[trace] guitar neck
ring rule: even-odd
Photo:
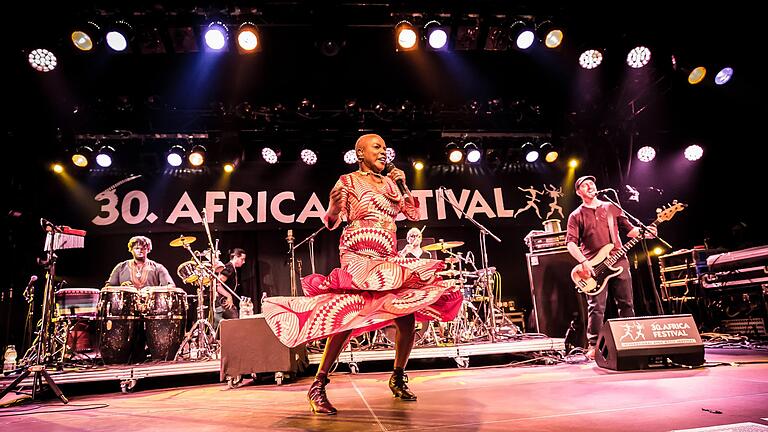
[[[626,255],[628,251],[642,239],[642,235],[638,235],[625,243],[621,248],[606,259],[605,262],[609,265],[613,265],[619,260]],[[649,227],[655,227],[660,222],[657,218]]]

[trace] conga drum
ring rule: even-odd
[[[99,346],[102,358],[105,364],[123,364],[141,360],[140,353],[143,349],[143,340],[141,333],[140,297],[139,292],[136,288],[124,286],[108,286],[101,289],[97,310],[97,316],[100,340]]]
[[[147,345],[153,360],[173,360],[182,341],[185,330],[185,324],[187,308],[186,292],[180,288],[172,287],[157,287],[151,286],[142,288],[140,293],[143,300],[143,308],[142,312]]]

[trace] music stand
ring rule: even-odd
[[[22,381],[32,373],[32,388],[31,397],[33,401],[39,392],[43,390],[43,378],[56,396],[65,404],[69,402],[46,369],[46,361],[52,356],[48,353],[51,321],[51,313],[53,298],[53,285],[55,277],[55,266],[57,257],[55,251],[60,243],[56,235],[63,233],[62,228],[54,225],[43,219],[43,226],[47,232],[46,250],[47,256],[43,262],[38,259],[38,263],[46,268],[46,282],[44,286],[40,333],[36,345],[34,359],[31,363],[15,370],[21,374],[7,387],[0,392],[0,399],[18,387],[17,393],[20,393]]]

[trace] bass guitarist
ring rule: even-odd
[[[594,258],[603,247],[613,243],[613,251],[621,250],[622,244],[619,235],[619,228],[631,238],[641,235],[641,230],[630,223],[621,209],[610,203],[597,198],[598,192],[595,182],[595,177],[589,175],[578,178],[575,183],[576,194],[581,198],[582,204],[569,215],[566,240],[569,253],[578,261],[577,272],[581,278],[587,279],[594,275],[595,271],[590,259]],[[611,290],[617,305],[620,317],[634,317],[632,282],[627,257],[623,256],[613,267],[624,269],[620,273],[608,280],[606,288],[595,295],[587,295],[588,313],[587,334],[589,345],[587,356],[590,360],[594,359],[596,345],[600,329],[603,323],[608,291]],[[652,235],[656,235],[656,228],[652,226],[647,228]]]

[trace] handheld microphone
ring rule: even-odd
[[[404,197],[408,197],[411,195],[407,191],[407,189],[402,179],[396,180],[396,184],[399,190]],[[392,170],[396,168],[394,164],[390,162],[391,163],[387,163],[381,173],[383,175],[388,175]]]
[[[27,289],[28,289],[33,285],[36,280],[37,282],[38,277],[36,275],[32,275],[27,285]]]

